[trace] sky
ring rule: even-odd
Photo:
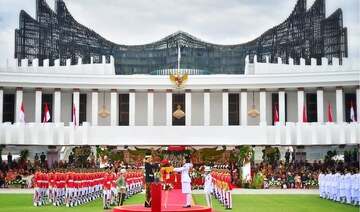
[[[250,41],[259,36],[267,30],[283,22],[292,12],[297,0],[169,0],[64,0],[72,16],[81,24],[95,31],[105,38],[118,44],[133,45],[145,44],[159,40],[179,30],[184,31],[204,41],[217,44],[238,44]],[[19,27],[19,12],[24,10],[33,17],[35,17],[36,0],[0,0],[0,65],[6,64],[6,58],[14,59],[14,30]],[[348,48],[349,58],[360,61],[360,11],[359,0],[326,0],[326,17],[330,16],[336,9],[342,8],[344,19],[343,25],[348,28]],[[50,7],[54,9],[54,0],[46,0]],[[311,6],[315,0],[307,0],[307,8]]]

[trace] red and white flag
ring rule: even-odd
[[[330,101],[328,101],[328,122],[333,122],[333,118],[332,114]]]
[[[50,120],[51,116],[50,118],[50,113],[48,107],[47,103],[46,105],[45,103],[45,108],[44,112],[43,123],[46,123]]]
[[[74,103],[73,108],[73,121],[75,127],[77,125],[76,112],[76,108]]]
[[[355,113],[352,100],[350,102],[350,118],[351,122],[356,122]]]
[[[303,122],[306,123],[307,121],[306,110],[305,103],[303,106]]]
[[[274,104],[274,122],[279,122],[279,114],[278,113],[277,104]]]
[[[20,113],[19,112],[20,123],[25,123],[26,122],[25,115],[24,105],[22,102],[21,106]]]

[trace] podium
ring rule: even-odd
[[[160,183],[152,183],[151,186],[151,193],[152,197],[151,204],[151,211],[154,212],[161,212],[162,210],[162,206],[161,202],[162,198],[162,184]]]

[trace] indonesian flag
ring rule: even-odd
[[[45,104],[45,108],[44,112],[43,123],[47,123],[50,119],[51,117],[50,118],[50,113],[48,108],[48,104]]]
[[[303,106],[303,122],[306,123],[307,121],[306,110],[305,103]]]
[[[330,101],[328,101],[328,122],[333,122],[332,112],[331,109]]]
[[[352,100],[350,102],[350,118],[351,122],[356,122],[355,113]]]
[[[279,116],[277,106],[278,105],[274,104],[274,122],[279,122]]]
[[[26,122],[25,115],[24,105],[22,102],[19,116],[20,118],[20,123],[25,123]]]
[[[73,121],[75,127],[77,125],[76,114],[76,108],[74,103],[73,110]]]

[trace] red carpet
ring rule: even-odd
[[[185,195],[181,193],[181,189],[175,189],[173,190],[168,192],[168,203],[166,209],[165,206],[165,191],[163,191],[162,196],[162,211],[165,212],[181,212],[183,211],[188,212],[186,211],[193,212],[212,212],[211,208],[206,207],[204,206],[200,206],[192,205],[191,208],[184,208],[181,206],[185,205],[186,199],[185,200]],[[113,211],[116,212],[150,212],[152,208],[146,208],[142,205],[127,205],[129,206],[125,206],[115,207]]]

